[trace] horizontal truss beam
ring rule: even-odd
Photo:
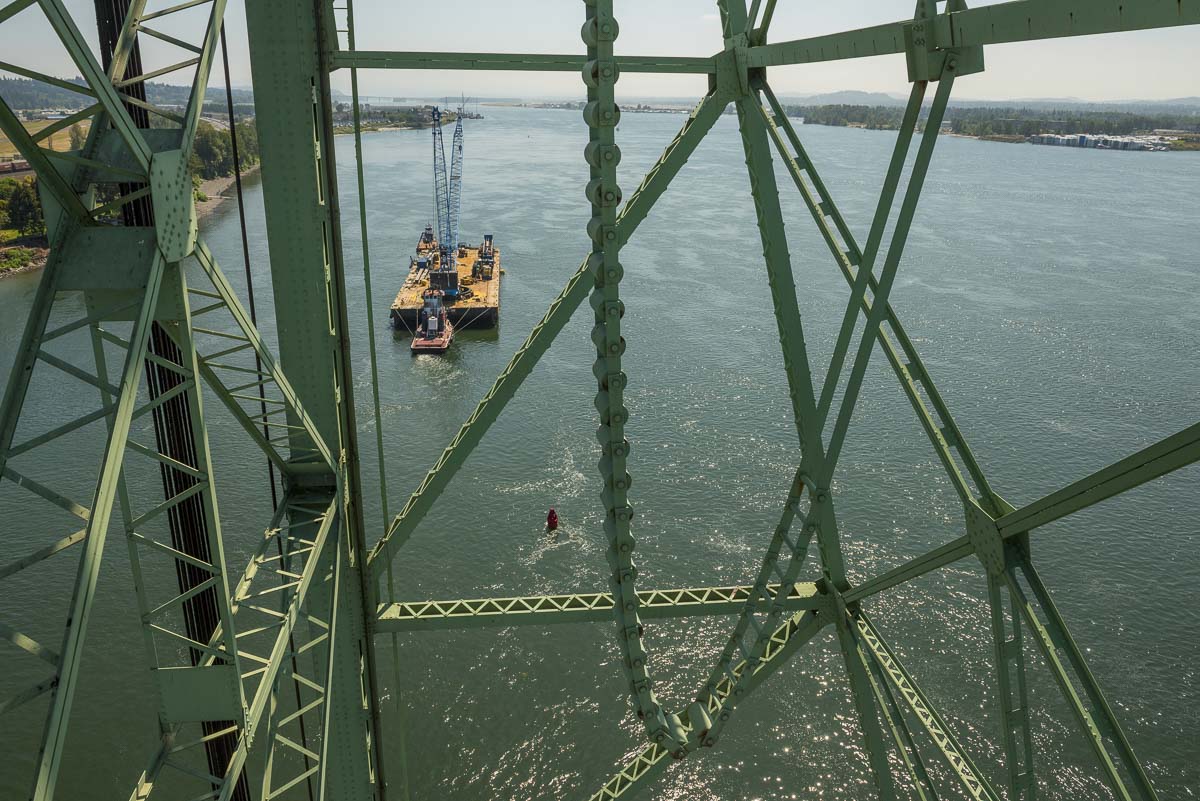
[[[508,71],[555,71],[578,72],[583,68],[586,58],[583,54],[525,54],[351,50],[336,52],[329,57],[332,69],[352,68],[371,69],[491,70]],[[616,56],[621,72],[638,73],[663,73],[706,74],[715,72],[714,59],[707,57]]]
[[[1027,506],[998,518],[997,523],[1002,536],[1008,537],[1054,521],[1190,464],[1200,459],[1200,422],[1159,441]]]
[[[1196,0],[1142,0],[1134,4],[1126,0],[1018,0],[938,15],[932,21],[934,48],[956,48],[1200,24],[1200,3]],[[906,53],[905,29],[913,24],[910,19],[848,31],[749,48],[747,62],[750,68],[799,64]]]
[[[702,727],[715,721],[728,719],[733,701],[741,702],[794,655],[800,647],[814,638],[825,626],[833,621],[828,611],[798,611],[772,632],[768,649],[753,667],[745,659],[732,666],[729,675],[719,682],[704,704],[693,705],[678,715],[690,741],[712,748],[715,742]],[[657,743],[650,743],[643,748],[597,791],[589,797],[589,801],[612,801],[636,793],[674,761],[669,749]],[[734,683],[747,670],[752,671],[748,681],[742,685],[740,697],[734,699]],[[693,713],[698,714],[701,719],[693,720]]]
[[[375,628],[376,633],[475,627],[498,627],[608,621],[612,619],[613,601],[611,592],[455,600],[408,601],[380,605]],[[755,588],[748,585],[638,591],[639,614],[645,619],[662,619],[698,615],[734,614],[741,611]],[[794,610],[815,609],[820,603],[816,583],[796,583],[785,599],[785,608]],[[773,595],[778,585],[769,585],[768,589]]]

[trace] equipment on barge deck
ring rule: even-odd
[[[494,327],[498,322],[500,298],[501,255],[491,234],[486,234],[482,243],[476,246],[459,241],[464,151],[461,105],[452,141],[451,157],[447,165],[441,121],[443,112],[435,107],[432,112],[434,148],[433,167],[436,225],[427,225],[420,236],[408,273],[391,307],[391,317],[395,327],[412,331],[418,326],[426,290],[438,290],[451,322],[457,327]]]
[[[454,329],[447,316],[442,291],[433,289],[424,291],[424,304],[419,314],[419,320],[415,336],[410,345],[411,353],[444,353],[453,342]]]
[[[495,260],[495,251],[492,234],[485,234],[483,242],[478,250],[477,257],[472,266],[472,280],[491,280],[494,276]]]

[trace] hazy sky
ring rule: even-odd
[[[1072,96],[1092,100],[1139,98],[1156,99],[1200,95],[1200,25],[1173,29],[987,47],[987,71],[959,80],[955,90],[958,97],[988,99]],[[580,53],[583,47],[578,33],[583,17],[580,0],[357,0],[356,5],[359,49]],[[715,0],[616,0],[620,32],[618,53],[645,55],[709,55],[721,47]],[[523,73],[370,71],[359,73],[363,92],[372,95],[433,96],[462,93],[479,96],[577,96],[583,89],[575,73]],[[772,69],[769,76],[776,93],[809,94],[848,89],[904,93],[907,88],[902,55]],[[769,39],[783,41],[902,19],[912,15],[912,0],[871,0],[828,4],[780,0]],[[0,26],[0,59],[62,75],[76,72],[52,41],[49,31],[36,5]],[[670,96],[693,97],[703,93],[705,80],[694,76],[625,75],[617,88],[626,97]],[[229,0],[228,22],[234,83],[248,86],[250,78],[242,0]],[[144,45],[147,70],[181,58],[178,49],[152,41]],[[65,0],[87,37],[95,38],[91,0]],[[202,22],[199,16],[181,17],[176,24],[160,26],[168,34],[195,34]],[[149,9],[165,7],[169,0],[150,0]],[[349,85],[339,75],[334,86]]]

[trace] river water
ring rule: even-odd
[[[996,490],[1018,507],[1197,420],[1200,160],[1194,154],[1102,152],[941,138],[893,294],[893,303]],[[742,584],[754,575],[797,460],[797,447],[735,118],[723,117],[623,252],[633,489],[642,588]],[[385,317],[420,229],[430,219],[429,132],[379,132],[363,136],[389,509],[397,510],[587,252],[583,123],[576,112],[484,107],[486,119],[467,122],[462,236],[471,242],[493,232],[506,270],[500,331],[462,333],[446,357],[412,357]],[[609,624],[409,634],[399,638],[401,684],[394,683],[390,647],[380,644],[387,756],[393,779],[407,768],[412,799],[574,799],[594,792],[638,743]],[[395,561],[397,598],[453,598],[598,590],[607,583],[599,509],[590,315],[579,313]],[[1037,563],[1164,800],[1193,798],[1200,781],[1199,467],[1193,466],[1033,534]],[[656,798],[677,799],[863,798],[870,783],[836,643],[827,633],[810,643],[739,708],[718,748],[691,757],[660,777]],[[883,357],[875,354],[833,486],[851,578],[863,581],[961,533],[962,508]],[[990,778],[1002,785],[985,586],[979,564],[966,560],[869,602],[868,610]],[[106,551],[61,798],[122,798],[153,747],[155,702],[144,669],[124,546],[115,530]],[[779,172],[787,230],[814,373],[823,377],[848,290],[789,181]],[[864,239],[896,133],[804,126],[800,134],[861,243]],[[1050,676],[1027,638],[1038,774],[1045,799],[1108,798]],[[240,564],[269,515],[264,469],[227,417],[211,402],[211,433],[230,565]],[[350,137],[338,139],[367,504],[372,527],[382,527]],[[694,618],[646,626],[660,698],[673,709],[689,701],[725,640],[730,618]],[[73,558],[0,585],[0,616],[56,622]],[[627,197],[682,121],[679,115],[627,114],[620,127],[621,182]],[[30,704],[0,726],[0,798],[24,793],[41,711]],[[0,281],[0,365],[7,372],[38,277]],[[251,181],[246,198],[262,328],[274,337],[259,186]],[[206,239],[241,289],[237,209],[228,201],[207,223]],[[49,540],[32,511],[6,494],[5,560]],[[29,657],[4,644],[5,688],[22,686]],[[93,479],[95,458],[60,453],[52,469]],[[86,409],[90,400],[45,391],[43,401]],[[555,539],[541,530],[551,504],[563,523]]]

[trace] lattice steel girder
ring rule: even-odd
[[[107,529],[116,495],[127,439],[141,379],[142,363],[158,301],[165,265],[160,255],[152,260],[139,312],[121,373],[117,402],[110,421],[111,432],[106,445],[93,500],[61,652],[57,667],[57,681],[43,737],[33,798],[37,801],[53,799],[64,748],[73,698],[79,675],[88,620],[97,583]]]
[[[231,797],[259,729],[268,718],[278,676],[293,655],[291,648],[292,634],[311,599],[312,590],[328,567],[340,527],[339,498],[328,493],[317,495],[300,493],[285,495],[233,592],[233,615],[239,631],[239,656],[245,666],[256,665],[241,675],[248,704],[244,725],[232,727],[238,742],[212,796],[224,801]],[[188,772],[178,761],[180,752],[205,744],[199,739],[181,746],[177,743],[182,728],[177,725],[165,731],[159,748],[135,785],[130,801],[143,801],[148,798],[166,767]],[[273,545],[278,552],[303,557],[304,566],[280,573],[272,566],[282,558],[270,554]],[[247,638],[271,634],[267,650],[255,654]],[[251,615],[266,615],[272,622],[266,626],[252,626],[241,623]],[[303,518],[285,523],[284,515],[299,511]],[[275,604],[279,609],[267,608],[264,604]],[[263,589],[262,582],[271,581],[271,585]]]
[[[835,622],[827,600],[819,610],[796,613],[787,619],[770,634],[770,646],[754,667],[744,660],[732,666],[731,674],[739,679],[748,668],[752,672],[743,686],[739,702],[758,687],[794,655],[801,646],[811,640],[826,626]],[[645,784],[673,762],[670,750],[651,742],[639,752],[598,791],[588,801],[609,801],[630,795],[644,788]],[[702,728],[696,728],[729,717],[728,705],[734,681],[727,677],[715,689],[706,704],[693,704],[679,715],[690,741],[698,746],[711,747],[715,743]],[[694,720],[692,715],[698,715],[702,720]]]
[[[255,353],[259,367],[255,372],[275,385],[281,394],[288,416],[300,429],[289,428],[294,447],[301,448],[306,435],[319,460],[331,476],[336,468],[332,454],[284,372],[280,368],[256,327],[204,241],[197,240],[195,254],[198,263],[210,281],[218,298],[230,313],[240,332],[240,336]],[[205,358],[201,364],[201,371],[219,397],[233,413],[245,430],[276,463],[285,474],[311,473],[313,453],[300,454],[290,461],[281,460],[277,450],[265,438],[261,431],[262,419],[250,417],[237,402],[238,398],[218,379],[214,368]]]
[[[483,627],[498,627],[608,621],[612,619],[613,601],[611,592],[502,597],[476,599],[412,601],[381,604],[374,631],[379,633]],[[741,610],[754,589],[749,585],[638,591],[640,616],[647,619],[662,619],[702,615],[733,614]],[[821,605],[815,583],[801,582],[794,585],[783,601],[786,609],[816,609]],[[774,583],[767,588],[772,593],[779,589]]]
[[[339,625],[333,648],[338,656],[330,682],[362,690],[335,694],[326,701],[332,709],[322,736],[338,745],[328,753],[323,781],[332,797],[363,799],[378,797],[385,785],[375,650],[370,630],[374,615],[374,587],[367,572],[351,345],[329,85],[329,46],[337,41],[332,3],[303,0],[260,0],[246,7],[259,140],[262,153],[263,192],[281,366],[338,467],[336,484],[343,505],[337,547],[347,549],[344,567],[346,578],[338,593]],[[293,438],[292,449],[306,447]]]
[[[987,578],[994,655],[993,659],[997,684],[996,702],[998,706],[1008,779],[1008,801],[1033,801],[1037,794],[1032,732],[1020,615],[1015,598],[1008,592],[1004,577],[989,572]],[[1005,572],[1012,572],[1011,560],[1005,567]]]
[[[868,656],[866,651],[859,643],[854,642],[854,652],[863,668],[867,671],[869,682],[877,703],[890,730],[897,753],[912,783],[913,789],[921,801],[937,798],[937,794],[906,718],[904,710],[899,704],[888,680],[878,662]]]
[[[963,47],[1200,24],[1200,0],[1016,0],[936,16],[932,25],[934,46],[938,48]],[[905,28],[912,25],[912,21],[899,21],[845,32],[753,47],[748,52],[749,67],[768,67],[906,53]]]
[[[369,565],[372,578],[377,579],[385,572],[386,564],[411,535],[440,493],[462,465],[589,292],[592,277],[585,259],[512,358],[399,513],[389,524],[388,530],[371,551]],[[621,209],[616,224],[618,244],[625,244],[721,114],[728,101],[711,93],[700,101],[675,137]]]
[[[350,50],[332,53],[328,59],[332,70],[347,68],[374,69],[435,69],[513,71],[557,71],[578,72],[584,67],[585,56],[569,54],[520,54],[386,51],[360,51]],[[631,73],[677,73],[706,74],[715,72],[714,59],[705,57],[668,57],[616,56],[620,71]]]
[[[859,612],[848,615],[848,619],[855,632],[855,637],[863,644],[936,745],[939,753],[963,788],[976,801],[1001,801],[999,796],[958,742],[952,731],[864,613]]]
[[[112,82],[99,65],[85,40],[61,0],[37,0],[40,6],[91,90],[103,105],[106,113],[144,174],[149,174],[151,154]]]
[[[884,330],[879,332],[879,341],[898,380],[961,499],[965,502],[974,496],[966,477],[956,460],[953,451],[957,451],[967,472],[989,508],[997,509],[997,499],[963,435],[891,305],[887,302],[885,322],[891,334]],[[854,287],[863,273],[854,271],[855,265],[861,265],[865,257],[789,120],[783,108],[765,81],[762,87],[771,107],[772,117],[769,127],[774,143],[847,282]],[[818,410],[824,415],[831,406],[835,385],[826,380]],[[879,284],[872,271],[866,271],[867,286],[873,293]],[[860,298],[860,307],[864,313],[870,314],[872,303],[864,293]],[[839,363],[840,344],[835,349],[828,375],[832,375],[834,366]],[[894,192],[886,181],[882,196],[888,194],[887,204],[890,208]],[[838,243],[833,227],[842,238],[846,247]],[[786,143],[779,133],[781,128],[787,139]],[[839,331],[839,344],[844,337]]]
[[[23,156],[35,169],[45,188],[72,219],[80,223],[87,218],[88,212],[67,180],[54,165],[49,156],[26,130],[23,124],[5,101],[0,97],[0,128]]]
[[[244,724],[245,698],[240,678],[241,665],[231,607],[227,567],[201,395],[196,380],[198,362],[192,341],[192,319],[185,278],[176,266],[162,298],[179,312],[179,320],[159,321],[160,335],[166,334],[178,349],[180,364],[167,364],[163,370],[147,371],[152,400],[146,407],[161,405],[165,398],[182,394],[188,407],[191,465],[179,463],[155,449],[131,445],[131,449],[171,468],[161,476],[170,498],[150,511],[137,516],[129,495],[123,468],[118,492],[148,660],[159,691],[159,721],[162,732],[178,721],[237,721]],[[186,545],[173,539],[168,546],[142,524],[160,510],[176,514],[200,513],[204,520],[204,548],[197,548],[193,556],[177,549]],[[153,607],[147,592],[141,549],[167,556],[176,571],[181,585],[166,601]],[[208,594],[217,617],[211,640],[205,632],[198,636],[191,628],[198,625],[197,595]],[[156,635],[164,618],[182,620],[187,648],[180,648],[182,635],[174,629],[167,647],[157,647]],[[102,332],[95,326],[92,341],[100,379],[106,380]],[[162,391],[163,372],[180,382],[172,389]],[[148,358],[165,361],[168,351],[160,348]]]

